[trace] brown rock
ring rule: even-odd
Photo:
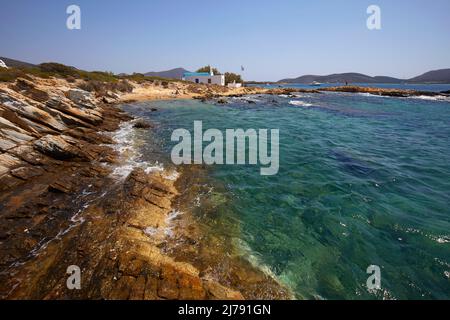
[[[40,102],[44,102],[48,100],[49,96],[47,92],[40,90],[36,88],[35,87],[34,83],[28,80],[21,78],[16,79],[16,84],[12,86],[12,89],[32,99]]]
[[[16,168],[23,164],[23,161],[22,161],[18,158],[8,153],[3,153],[1,154],[0,155],[0,164],[11,169],[14,168]]]
[[[62,97],[54,96],[45,104],[49,108],[54,109],[71,116],[91,125],[95,125],[101,122],[103,118],[101,114],[98,110],[78,108],[74,107],[68,102],[64,101]]]
[[[130,296],[131,290],[131,289],[134,285],[136,281],[137,280],[133,277],[129,276],[122,276],[117,281],[112,291],[109,296],[109,299],[114,300],[128,300]]]
[[[5,152],[17,146],[17,144],[10,140],[9,139],[5,139],[0,137],[0,150],[1,152]]]
[[[66,97],[72,101],[79,106],[82,107],[90,109],[94,109],[95,107],[95,102],[93,98],[93,96],[90,92],[79,89],[70,89],[70,90],[66,92]]]
[[[145,188],[143,192],[143,196],[145,200],[154,205],[161,208],[166,209],[170,209],[171,207],[171,201],[165,197],[155,194],[154,190],[149,188]]]
[[[23,180],[16,178],[9,174],[5,174],[1,176],[0,177],[0,192],[2,192],[17,186],[23,183]]]
[[[146,280],[144,276],[139,276],[133,285],[132,289],[131,287],[131,292],[129,298],[131,300],[140,300],[144,299],[145,290],[146,284]]]
[[[37,131],[26,123],[23,119],[18,116],[17,113],[11,110],[6,107],[1,107],[0,105],[0,117],[1,117],[7,120],[16,126],[33,135],[38,135],[38,131]]]
[[[179,298],[182,300],[201,300],[206,298],[206,292],[203,287],[202,282],[198,277],[192,276],[188,274],[182,274],[179,279],[179,285],[180,289]]]
[[[160,278],[158,282],[158,296],[167,299],[173,300],[178,299],[179,295],[179,290],[177,280],[177,275],[175,271],[172,267],[168,266],[164,266],[161,273]]]
[[[80,127],[76,127],[78,128],[71,129],[65,132],[65,134],[69,135],[79,140],[83,140],[94,144],[112,144],[113,142],[112,138],[108,136],[97,133],[95,130],[88,128]]]
[[[158,279],[157,277],[150,274],[150,275],[147,276],[147,279],[145,287],[144,300],[154,300],[158,299],[157,292]]]
[[[16,169],[11,170],[11,175],[21,179],[26,180],[30,179],[34,177],[42,175],[44,172],[44,170],[38,167],[26,166],[28,167],[20,167]]]
[[[8,109],[16,113],[25,120],[26,119],[30,120],[34,123],[42,125],[56,131],[62,131],[67,129],[67,126],[59,120],[54,118],[47,112],[43,108],[39,108],[19,99],[15,98],[8,94],[0,91],[0,103],[3,103],[3,105],[7,105]],[[28,123],[30,121],[25,121]]]
[[[60,136],[47,135],[35,141],[34,144],[36,150],[55,159],[62,160],[67,160],[75,158],[80,156],[80,150],[73,146]]]
[[[52,160],[46,156],[38,152],[30,145],[22,145],[10,150],[9,149],[9,153],[13,154],[19,158],[29,163],[34,165],[38,165],[49,164]]]
[[[143,129],[147,129],[152,127],[152,125],[148,122],[147,122],[144,120],[139,120],[135,122],[133,126],[134,128]]]
[[[124,257],[121,258],[123,258],[120,263],[120,267],[119,268],[124,274],[136,277],[140,275],[141,274],[143,269],[144,263],[141,259],[132,258],[129,260]]]
[[[102,96],[102,102],[108,104],[112,104],[116,102],[117,100],[113,98],[104,96],[103,98]]]
[[[217,282],[212,280],[205,280],[204,283],[207,290],[212,299],[227,300],[244,300],[244,298],[241,293],[240,293],[229,288],[223,286]]]
[[[73,184],[67,179],[62,179],[53,183],[49,186],[49,191],[56,192],[65,193],[67,194],[73,191]]]

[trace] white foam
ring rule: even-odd
[[[445,96],[441,95],[435,96],[429,96],[423,95],[419,96],[412,96],[408,98],[415,99],[431,101],[445,101],[450,102],[450,97]]]
[[[247,242],[242,239],[238,238],[234,238],[234,240],[236,247],[240,249],[239,250],[243,252],[243,257],[254,267],[260,270],[265,274],[276,280],[279,280],[275,273],[273,271],[270,266],[262,262],[261,258],[257,256],[253,250],[250,247]]]
[[[262,101],[260,100],[259,100],[253,97],[247,97],[249,96],[245,97],[245,96],[243,97],[233,97],[234,100],[239,100],[244,101],[258,103]]]
[[[154,236],[157,232],[158,230],[156,228],[152,227],[148,227],[144,229],[144,234],[146,234],[148,236]]]
[[[128,176],[134,169],[139,168],[143,169],[147,174],[153,172],[161,172],[165,170],[163,164],[157,162],[153,164],[139,159],[140,155],[138,151],[134,146],[137,142],[135,137],[134,120],[121,125],[119,130],[117,130],[113,136],[113,140],[117,143],[112,147],[120,154],[122,163],[113,169],[112,175],[122,180],[128,177]]]
[[[439,243],[439,244],[443,244],[448,243],[450,242],[450,240],[444,236],[445,237],[433,237],[432,240],[433,240]]]
[[[409,227],[407,228],[397,225],[395,225],[395,229],[398,230],[402,231],[406,233],[413,234],[422,235],[420,236],[426,237],[433,241],[438,242],[436,243],[443,244],[450,243],[450,235],[437,235],[429,234],[421,230],[414,228]]]
[[[305,101],[296,100],[292,100],[288,103],[295,106],[309,107],[313,106],[312,104],[304,102]]]
[[[175,170],[170,173],[163,175],[164,178],[171,181],[175,181],[179,178],[180,174]]]
[[[168,237],[173,237],[174,235],[173,228],[174,230],[173,220],[183,213],[182,212],[177,210],[172,210],[169,214],[165,221],[167,225],[167,226],[164,230],[164,234]]]
[[[384,97],[382,96],[369,93],[361,92],[356,94],[358,94],[358,95],[366,97]]]
[[[162,163],[156,162],[155,165],[150,165],[146,162],[141,162],[137,164],[137,167],[141,167],[144,168],[145,166],[144,172],[147,174],[154,172],[160,172],[164,171],[164,167]]]

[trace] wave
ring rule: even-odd
[[[179,216],[184,213],[178,210],[172,210],[169,214],[165,220],[165,221],[167,225],[164,231],[165,236],[171,238],[174,236],[174,230],[173,232],[174,226],[173,221]]]
[[[240,238],[233,238],[233,244],[240,252],[243,258],[247,260],[252,266],[258,269],[262,272],[276,281],[281,282],[281,281],[271,267],[263,262],[261,257],[254,251],[246,241]]]
[[[298,100],[292,100],[288,103],[295,106],[307,107],[309,107],[313,106],[313,104]]]
[[[439,234],[439,235],[428,233],[420,229],[415,228],[411,227],[404,227],[397,224],[394,227],[395,230],[401,231],[407,234],[414,234],[422,236],[427,238],[438,243],[439,244],[445,244],[450,243],[450,235],[446,234]]]
[[[442,95],[435,96],[431,96],[422,95],[418,96],[412,96],[407,98],[414,99],[424,100],[431,101],[439,101],[450,102],[450,97]]]
[[[139,168],[143,169],[148,174],[152,172],[164,172],[164,165],[158,162],[150,163],[147,161],[140,160],[141,155],[139,151],[135,146],[141,142],[136,139],[134,126],[135,120],[132,120],[121,125],[119,129],[113,134],[113,139],[116,144],[112,147],[120,154],[120,164],[113,169],[112,176],[113,176],[122,180],[128,177],[128,176],[134,169]],[[174,173],[167,176],[169,180],[179,178]]]
[[[172,210],[168,215],[165,220],[165,227],[163,228],[156,227],[150,226],[146,227],[143,231],[145,235],[152,238],[159,237],[173,238],[175,234],[173,228],[174,230],[175,226],[173,222],[177,217],[183,214],[183,212],[178,210]]]
[[[387,98],[387,96],[382,96],[366,92],[360,92],[358,93],[357,94],[357,95],[366,97],[370,97]]]
[[[263,101],[250,96],[244,96],[242,97],[234,97],[231,99],[236,100],[249,102],[258,103],[262,102]]]

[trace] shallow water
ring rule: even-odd
[[[141,160],[170,167],[169,153],[174,144],[169,138],[175,128],[193,129],[193,120],[203,120],[203,129],[250,128],[280,129],[280,170],[276,176],[260,176],[258,166],[217,165],[210,168],[209,192],[198,197],[196,213],[201,217],[202,211],[213,210],[215,215],[204,220],[215,233],[233,232],[229,236],[251,259],[294,290],[298,298],[351,299],[411,299],[450,299],[450,101],[415,98],[391,98],[357,94],[326,93],[322,94],[300,94],[296,97],[276,96],[251,97],[257,103],[249,104],[246,99],[232,98],[226,106],[194,101],[157,101],[125,105],[124,109],[137,116],[147,117],[157,125],[153,130],[139,132]],[[366,288],[368,265],[378,265],[381,269],[381,290],[371,291]],[[228,228],[228,224],[238,224],[239,228]],[[151,112],[149,107],[158,108],[158,112]],[[222,222],[214,225],[214,219]]]

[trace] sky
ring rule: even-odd
[[[245,80],[271,81],[308,74],[324,75],[333,73],[350,72],[410,78],[431,70],[450,67],[450,0],[307,0],[237,0],[218,1],[206,0],[38,0],[0,0],[0,56],[35,63],[55,61],[87,70],[99,70],[120,73],[159,71],[180,67],[193,71],[202,66],[209,64],[223,71],[242,73]],[[81,30],[68,30],[66,8],[73,3],[81,8]],[[377,4],[381,10],[381,30],[369,30],[366,25],[368,5]],[[241,64],[246,70],[241,72]]]

